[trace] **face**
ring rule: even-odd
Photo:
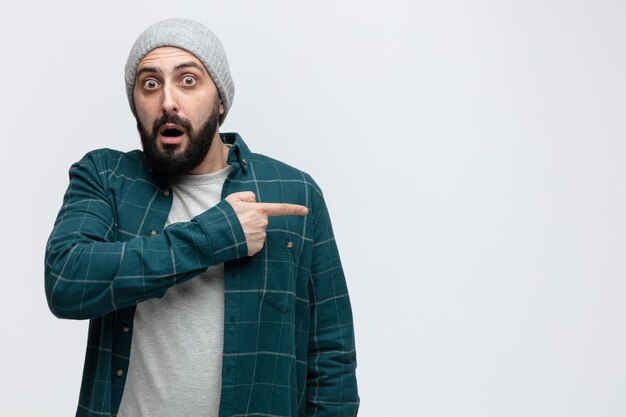
[[[216,87],[202,63],[192,54],[179,48],[169,47],[162,47],[149,52],[139,64],[134,91],[134,99],[137,116],[137,123],[145,154],[153,170],[162,175],[169,176],[188,173],[201,163],[207,154],[217,131],[219,117],[223,112],[223,107]]]

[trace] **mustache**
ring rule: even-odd
[[[175,124],[183,128],[188,133],[192,131],[192,126],[190,121],[176,114],[165,114],[154,121],[153,126],[152,133],[155,138],[158,133],[159,129],[166,124]]]

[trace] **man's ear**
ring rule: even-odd
[[[224,114],[224,106],[222,100],[220,103],[220,107],[219,114],[222,115]]]

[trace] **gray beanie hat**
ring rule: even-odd
[[[141,60],[153,49],[164,46],[171,46],[183,49],[193,54],[202,62],[210,75],[217,88],[224,107],[224,111],[219,120],[220,126],[232,105],[234,94],[234,85],[230,73],[226,55],[223,46],[215,34],[202,24],[192,20],[179,18],[160,21],[150,26],[137,38],[129,54],[125,68],[125,77],[126,91],[132,112],[136,117],[136,110],[133,95],[137,68]]]

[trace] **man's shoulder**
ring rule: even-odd
[[[144,163],[143,151],[138,150],[134,150],[127,152],[122,151],[109,148],[100,148],[88,152],[81,160],[90,160],[102,164],[110,164],[111,162],[118,163],[123,163],[135,165]]]
[[[286,163],[263,154],[255,153],[250,153],[251,157],[255,176],[257,180],[264,181],[280,181],[292,183],[299,183],[314,190],[316,193],[321,195],[321,190],[310,174],[307,173]]]
[[[78,162],[74,163],[70,169],[70,179],[75,178],[83,178],[94,184],[99,184],[103,187],[109,189],[117,189],[130,186],[134,183],[134,186],[147,187],[151,190],[159,187],[152,178],[148,168],[142,151],[136,150],[127,152],[106,148],[101,148],[89,152],[82,157]]]
[[[108,148],[99,148],[91,151],[84,155],[83,158],[74,164],[76,166],[89,167],[96,170],[99,174],[106,174],[117,173],[132,176],[145,176],[146,170],[146,165],[142,151],[138,150],[134,150],[126,152]]]
[[[249,158],[254,179],[254,181],[266,183],[290,183],[295,186],[299,184],[311,189],[317,194],[321,196],[321,190],[309,174],[286,163],[276,159],[260,153],[252,152],[239,134],[235,132],[225,132],[220,134],[224,142],[233,146],[242,158]]]

